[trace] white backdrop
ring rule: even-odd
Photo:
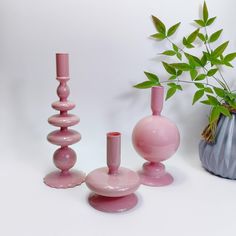
[[[229,203],[234,201],[236,192],[232,181],[223,180],[210,175],[203,170],[198,159],[197,147],[202,129],[207,123],[207,108],[199,104],[191,106],[192,88],[187,86],[185,92],[177,94],[174,98],[165,103],[163,114],[176,122],[181,134],[181,145],[177,154],[165,164],[177,179],[173,186],[157,189],[142,187],[139,192],[141,202],[137,210],[130,213],[115,215],[102,214],[89,208],[86,202],[86,197],[89,192],[84,186],[68,190],[53,190],[44,186],[42,182],[43,175],[54,169],[52,162],[52,154],[56,147],[47,143],[46,136],[53,128],[47,124],[47,118],[55,113],[49,105],[57,99],[56,92],[57,82],[55,78],[55,52],[70,52],[71,95],[70,99],[78,105],[73,112],[81,117],[81,123],[75,127],[82,135],[82,141],[73,146],[78,153],[78,160],[76,167],[87,172],[105,164],[105,135],[107,131],[119,131],[123,133],[122,144],[123,164],[135,169],[139,168],[144,161],[133,150],[130,139],[133,127],[139,119],[150,113],[149,104],[149,90],[136,90],[131,86],[145,79],[143,71],[157,72],[165,79],[164,74],[156,56],[158,52],[163,51],[167,44],[158,44],[147,37],[155,32],[150,18],[151,14],[158,16],[169,26],[181,21],[182,27],[177,35],[180,37],[193,31],[193,27],[188,23],[199,17],[200,0],[141,0],[137,1],[129,0],[110,1],[106,0],[42,0],[38,1],[22,0],[0,0],[0,70],[1,138],[0,176],[1,190],[0,216],[1,222],[0,229],[1,235],[34,235],[55,236],[80,234],[89,235],[109,235],[110,230],[116,230],[115,235],[129,233],[137,235],[146,232],[169,235],[221,235],[227,232],[232,235],[233,224],[228,217],[233,211]],[[231,39],[230,49],[236,51],[236,32],[234,28],[236,4],[234,0],[207,0],[209,11],[212,16],[218,15],[217,23],[213,26],[212,31],[224,27],[224,34],[221,40]],[[234,80],[234,70],[229,70],[227,77]],[[223,187],[226,196],[219,196]],[[223,201],[229,204],[218,206]],[[221,218],[216,218],[219,213]],[[140,222],[134,227],[135,222]]]

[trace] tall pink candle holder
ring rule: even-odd
[[[161,115],[163,104],[164,88],[161,86],[152,87],[151,102],[152,115],[144,118],[138,122],[133,131],[132,137],[133,145],[138,154],[149,162],[144,163],[142,170],[138,172],[140,176],[141,182],[142,184],[152,186],[162,186],[171,184],[173,182],[173,178],[170,174],[165,171],[165,166],[161,162],[166,160],[174,154],[178,148],[180,140],[179,132],[175,124],[165,117]]]
[[[73,109],[75,106],[75,104],[67,100],[70,90],[67,84],[69,77],[69,58],[68,54],[56,54],[56,59],[57,79],[60,83],[57,89],[57,93],[59,97],[59,101],[52,103],[52,107],[60,112],[60,114],[51,116],[48,121],[51,125],[61,128],[58,130],[54,131],[49,134],[47,138],[50,143],[60,146],[60,148],[56,150],[53,156],[53,160],[55,165],[61,171],[56,171],[49,174],[44,178],[44,183],[49,186],[55,188],[68,188],[76,186],[81,184],[85,179],[85,174],[80,171],[69,171],[75,165],[77,157],[75,151],[67,146],[79,142],[82,136],[76,131],[69,128],[79,123],[79,119],[76,115],[68,114],[68,111]]]
[[[89,189],[90,189],[94,192],[90,195],[88,200],[90,205],[94,208],[100,211],[107,212],[121,212],[126,211],[132,208],[137,204],[138,200],[137,196],[134,193],[138,188],[140,184],[140,179],[136,172],[135,172],[123,167],[119,167],[120,163],[121,134],[118,132],[111,132],[107,134],[107,167],[100,168],[93,171],[87,175],[86,179],[86,183]]]

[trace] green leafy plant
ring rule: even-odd
[[[166,84],[168,88],[166,95],[166,100],[170,98],[178,91],[183,90],[182,83],[188,83],[193,84],[196,90],[193,96],[192,105],[199,101],[203,104],[210,106],[211,110],[209,117],[209,124],[203,132],[203,136],[207,141],[212,142],[214,141],[215,131],[220,115],[231,117],[231,113],[236,107],[236,94],[230,88],[222,72],[222,67],[234,67],[231,63],[236,57],[236,52],[225,54],[229,41],[227,41],[219,45],[215,46],[222,33],[223,29],[218,30],[210,34],[207,29],[215,22],[216,17],[209,17],[208,8],[205,1],[202,8],[202,15],[201,19],[193,20],[196,28],[193,32],[183,38],[179,44],[173,42],[171,38],[175,34],[181,23],[179,22],[168,29],[162,21],[155,16],[152,16],[153,23],[157,32],[150,37],[158,41],[166,40],[169,42],[170,48],[164,51],[160,54],[172,59],[173,63],[169,63],[166,61],[162,61],[162,65],[168,76],[168,80],[162,80],[155,74],[148,72],[144,72],[147,78],[147,80],[134,86],[135,88],[144,89],[160,85]],[[195,55],[191,53],[191,50],[196,48],[200,50],[200,55]]]

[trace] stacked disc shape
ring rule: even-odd
[[[64,188],[73,187],[83,182],[85,177],[85,175],[81,172],[74,172],[68,171],[76,164],[76,154],[74,150],[68,147],[68,146],[78,142],[81,138],[80,133],[68,127],[74,126],[80,122],[79,118],[75,115],[67,113],[74,108],[75,104],[67,100],[70,93],[70,90],[67,84],[69,79],[69,75],[68,54],[56,54],[57,68],[57,79],[60,83],[57,89],[57,94],[60,100],[52,103],[52,107],[60,113],[52,116],[48,120],[49,124],[61,128],[50,133],[47,138],[50,143],[60,146],[60,148],[56,150],[53,157],[54,163],[61,171],[59,172],[54,172],[46,176],[44,180],[46,184],[52,187],[60,188]]]

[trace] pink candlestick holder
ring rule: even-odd
[[[90,205],[94,208],[100,211],[107,212],[121,212],[126,211],[132,208],[137,204],[138,200],[137,196],[134,193],[140,185],[140,181],[139,177],[137,173],[126,168],[120,167],[120,146],[121,134],[117,132],[112,132],[107,134],[107,167],[100,168],[95,170],[88,174],[85,181],[88,188],[94,192],[90,195],[88,200]]]
[[[81,140],[81,135],[77,131],[67,128],[75,125],[79,123],[79,119],[76,115],[68,114],[68,111],[73,109],[75,106],[75,104],[67,100],[70,90],[67,84],[69,77],[69,58],[68,54],[56,54],[57,79],[60,83],[57,89],[57,93],[60,99],[60,100],[53,103],[52,106],[54,109],[60,111],[60,114],[51,116],[48,120],[49,124],[60,128],[60,130],[57,130],[50,133],[47,138],[50,143],[60,146],[60,148],[56,150],[53,156],[53,160],[55,165],[61,171],[56,171],[49,174],[44,178],[44,183],[49,186],[55,188],[68,188],[76,186],[81,184],[85,179],[85,174],[80,171],[69,171],[75,165],[77,157],[75,151],[67,146],[69,146]]]
[[[164,89],[162,86],[156,86],[152,87],[151,102],[152,115],[144,118],[138,122],[133,131],[132,137],[133,145],[138,154],[149,162],[144,163],[142,170],[138,172],[141,180],[141,184],[152,186],[163,186],[171,184],[173,182],[173,178],[170,174],[165,171],[165,166],[161,162],[169,158],[175,153],[179,146],[180,140],[179,132],[175,124],[165,117],[162,116],[161,113],[163,107],[163,103]]]

